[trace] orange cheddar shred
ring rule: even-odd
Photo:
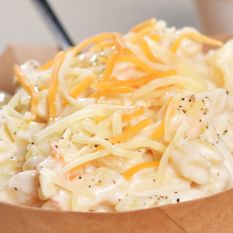
[[[123,176],[126,178],[124,179],[130,180],[133,176],[136,173],[142,170],[147,168],[151,168],[158,167],[159,163],[159,161],[153,161],[149,162],[146,162],[138,164],[130,168],[130,169],[123,173]]]
[[[129,139],[138,134],[143,129],[151,123],[151,120],[149,119],[145,119],[136,124],[132,126],[127,129],[121,134],[110,139],[110,142],[114,144],[127,141]]]
[[[52,60],[49,60],[48,62],[41,66],[36,69],[39,71],[43,71],[49,69],[53,66],[54,62],[53,58]]]
[[[130,87],[126,87],[122,86],[122,87],[111,88],[109,89],[98,91],[94,93],[91,95],[89,96],[92,98],[98,98],[102,96],[112,96],[121,94],[125,94],[132,93],[134,89]]]
[[[58,78],[59,72],[65,56],[65,53],[63,52],[59,52],[56,56],[54,61],[54,65],[52,73],[51,82],[48,92],[48,106],[49,120],[54,120],[54,117],[55,119],[57,114],[56,105],[56,97],[58,86]]]
[[[152,32],[154,28],[155,27],[147,27],[145,28],[136,34],[134,36],[131,41],[132,43],[136,43],[145,36],[150,35]]]
[[[83,41],[75,47],[73,48],[73,52],[75,55],[81,52],[88,47],[95,44],[102,42],[106,40],[112,40],[116,39],[117,35],[116,33],[103,33],[96,35]]]
[[[102,80],[104,81],[108,81],[110,78],[112,74],[114,68],[116,64],[119,57],[119,53],[114,54],[116,53],[114,53],[109,59],[109,60],[106,65],[103,75]]]
[[[36,115],[37,111],[38,99],[38,95],[33,85],[32,85],[24,74],[20,67],[18,65],[14,65],[14,70],[15,76],[17,80],[28,93],[31,97],[31,111],[33,115]]]
[[[147,20],[133,27],[130,31],[136,33],[148,27],[154,27],[156,22],[155,19],[150,19],[148,20]]]
[[[90,52],[95,52],[110,48],[113,48],[115,46],[115,42],[113,41],[101,41],[103,42],[99,42],[99,43],[94,45],[90,48]]]
[[[162,120],[158,126],[151,135],[150,138],[153,140],[159,140],[163,137],[164,133],[164,120],[163,122]]]
[[[144,113],[144,109],[139,109],[137,110],[132,113],[128,114],[124,114],[122,117],[122,121],[129,121],[137,117],[142,115]]]
[[[82,80],[72,89],[70,93],[71,97],[76,98],[89,87],[90,87],[90,86],[94,80],[95,78],[95,76],[88,76],[86,77]]]
[[[153,73],[154,71],[154,69],[148,65],[146,64],[138,58],[134,56],[127,56],[121,55],[123,56],[120,56],[118,61],[120,62],[124,62],[133,64],[134,65],[138,68],[148,73]]]
[[[152,34],[148,36],[150,37],[148,38],[150,38],[155,42],[159,42],[161,39],[161,35],[156,34]]]
[[[175,53],[179,47],[179,46],[183,39],[190,39],[196,41],[200,43],[203,43],[215,46],[221,46],[224,44],[221,41],[211,38],[201,34],[198,32],[192,31],[194,32],[187,32],[179,35],[177,39],[173,42],[170,49],[171,49],[171,51]]]
[[[150,48],[147,43],[147,42],[143,39],[139,41],[139,44],[144,53],[148,59],[152,61],[157,63],[161,63],[161,62],[158,58],[154,57],[153,53],[152,53]]]
[[[102,90],[108,89],[114,86],[121,87],[121,86],[130,87],[139,87],[148,83],[152,81],[157,78],[167,77],[171,76],[176,75],[177,72],[174,70],[170,70],[166,71],[155,71],[151,74],[143,76],[138,78],[125,80],[119,80],[103,82],[94,83],[93,86],[94,88]]]

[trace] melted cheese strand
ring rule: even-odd
[[[169,159],[171,155],[172,151],[186,131],[187,131],[188,127],[187,123],[186,122],[182,124],[177,131],[177,132],[173,139],[166,149],[160,161],[160,164],[158,169],[157,178],[158,185],[161,184],[164,178],[165,173],[168,165]]]
[[[87,154],[84,156],[79,157],[70,163],[65,166],[62,170],[62,172],[66,173],[67,172],[83,164],[100,158],[105,157],[110,154],[109,153],[109,152],[105,150],[101,150],[103,151],[92,152],[94,153]]]

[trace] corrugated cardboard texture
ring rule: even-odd
[[[16,206],[0,203],[0,233],[233,233],[233,189],[226,192],[202,199],[178,204],[143,210],[113,214],[109,213],[88,213],[66,212],[44,211],[39,209]],[[0,90],[13,91],[12,80],[12,65],[15,63],[21,63],[29,59],[37,59],[43,63],[50,58],[55,52],[56,48],[37,48],[17,46],[10,46],[0,58]]]

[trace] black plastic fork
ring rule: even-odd
[[[71,38],[68,34],[63,25],[57,16],[49,3],[45,0],[31,0],[35,5],[37,7],[43,18],[49,27],[53,34],[58,45],[60,49],[66,49],[69,47],[73,46],[74,44]]]

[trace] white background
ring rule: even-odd
[[[74,40],[77,42],[86,37],[104,31],[120,31],[124,32],[135,24],[148,18],[154,17],[166,20],[170,26],[175,26],[179,27],[187,25],[194,26],[199,28],[199,24],[194,3],[190,0],[50,0],[50,2],[64,23]],[[14,43],[21,44],[44,45],[52,45],[56,42],[32,3],[33,0],[0,0],[0,52],[9,44]]]

